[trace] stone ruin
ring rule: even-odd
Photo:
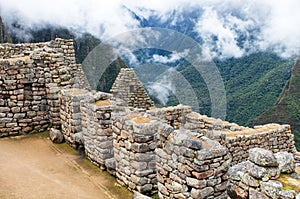
[[[299,191],[300,174],[295,172],[295,163],[294,159],[293,154],[285,152],[281,152],[273,153],[272,151],[260,148],[253,148],[249,150],[249,156],[248,160],[242,162],[231,167],[228,172],[229,178],[228,186],[227,190],[228,194],[231,198],[257,198],[261,199],[276,198],[296,198],[296,191],[298,192],[297,198],[299,198]],[[290,186],[297,186],[298,190],[292,190]]]
[[[51,139],[58,143],[64,140],[74,148],[84,148],[86,156],[96,165],[114,175],[119,183],[134,191],[149,195],[157,193],[159,198],[227,198],[228,194],[233,198],[254,198],[259,194],[266,198],[294,198],[298,192],[289,192],[276,188],[278,183],[272,181],[282,172],[281,159],[288,159],[290,165],[300,163],[300,156],[294,145],[294,138],[289,125],[271,124],[250,128],[205,116],[192,111],[191,107],[182,105],[172,107],[156,108],[132,69],[122,69],[111,90],[112,94],[94,91],[91,90],[80,65],[75,63],[75,55],[72,40],[56,39],[50,42],[31,44],[0,44],[0,137],[11,136],[41,132],[49,129]],[[263,167],[271,165],[260,165],[262,158],[258,161],[255,154],[260,152],[254,148],[260,148],[271,151],[275,157],[279,156],[269,170]],[[259,175],[253,176],[251,172],[254,168],[258,168]],[[275,195],[272,191],[274,186],[277,191]]]

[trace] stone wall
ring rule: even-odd
[[[20,44],[4,43],[0,45],[0,58],[2,59],[6,59],[20,57],[29,56],[35,49],[40,48],[46,47],[48,44],[48,42],[44,43],[24,43]]]
[[[66,40],[57,38],[53,41],[43,43],[29,44],[0,44],[0,92],[1,124],[0,137],[28,133],[32,133],[46,130],[49,125],[56,128],[60,128],[60,104],[58,94],[62,88],[68,87],[83,86],[80,84],[72,84],[71,78],[77,74],[82,73],[80,67],[75,64],[75,54],[72,40]],[[75,70],[77,73],[73,74]]]
[[[123,100],[127,103],[127,106],[138,108],[151,109],[149,108],[154,107],[154,103],[153,102],[149,97],[143,85],[138,78],[135,73],[133,69],[127,68],[121,68],[120,72],[117,77],[111,89],[111,91],[117,99],[118,98],[119,98]]]
[[[60,109],[60,101],[59,96],[61,88],[57,86],[58,85],[54,83],[50,83],[46,85],[47,97],[47,101],[49,108],[49,121],[52,128],[59,129],[61,128]]]
[[[82,135],[85,149],[87,157],[94,163],[103,169],[107,169],[113,173],[115,168],[113,144],[113,139],[112,122],[111,115],[114,108],[111,100],[112,96],[110,94],[98,92],[87,97],[81,102],[82,126]]]
[[[193,131],[200,132],[206,136],[212,139],[220,141],[222,139],[224,132],[229,132],[240,131],[244,130],[249,129],[249,128],[237,125],[237,124],[224,121],[220,119],[216,119],[205,115],[201,115],[195,112],[191,112],[184,116],[186,117],[185,118],[186,122],[184,127]]]
[[[36,63],[32,60],[27,58],[23,60],[4,60],[0,61],[0,133],[0,137],[29,133],[33,133],[43,131],[47,129],[49,122],[48,114],[47,95],[46,91],[43,66]]]
[[[295,173],[295,166],[294,161],[293,154],[288,153],[284,152],[273,153],[272,151],[260,148],[253,148],[249,150],[249,156],[248,160],[235,165],[229,169],[228,173],[229,175],[229,183],[227,188],[229,196],[233,199],[262,198],[262,199],[277,198],[293,199],[296,198],[296,193],[298,199],[300,196],[300,189],[296,192],[295,190],[291,190],[292,186],[297,186],[296,181],[300,182],[300,174]]]
[[[114,157],[116,161],[116,177],[121,184],[126,185],[131,190],[136,190],[142,193],[154,194],[157,190],[156,169],[156,156],[155,151],[157,143],[156,134],[169,127],[162,125],[160,129],[160,124],[155,120],[152,119],[144,113],[130,113],[129,115],[116,117],[113,125],[114,139]]]
[[[231,162],[230,156],[227,149],[215,141],[209,139],[199,134],[184,130],[177,130],[173,132],[166,132],[165,134],[161,134],[161,146],[156,149],[157,159],[157,169],[158,191],[159,198],[223,198],[227,198],[226,191],[225,193],[227,182],[227,171]]]
[[[185,115],[184,124],[184,128],[191,130],[191,131],[201,133],[209,138],[217,141],[228,149],[233,158],[232,165],[236,164],[245,160],[248,158],[248,150],[252,148],[258,147],[267,149],[271,150],[275,152],[282,151],[286,151],[291,153],[295,153],[296,149],[294,143],[294,136],[291,130],[289,125],[270,124],[262,126],[256,126],[255,128],[251,128],[240,126],[234,123],[230,123],[222,120],[209,117],[192,112]]]
[[[294,143],[294,136],[291,131],[290,126],[288,125],[268,124],[270,125],[260,126],[254,129],[250,129],[241,131],[229,132],[225,133],[226,139],[221,143],[228,148],[230,153],[232,154],[233,158],[232,165],[236,164],[245,160],[248,158],[248,150],[252,148],[258,147],[270,150],[274,152],[284,151],[292,153],[296,153],[296,149]]]
[[[81,64],[75,64],[74,67],[71,68],[71,72],[72,78],[71,76],[70,84],[73,86],[71,87],[77,88],[89,90],[91,90],[91,88],[85,75],[82,68]]]
[[[133,190],[148,194],[158,192],[159,198],[226,198],[227,170],[230,164],[236,164],[247,159],[249,155],[248,150],[255,147],[265,148],[274,152],[285,151],[296,154],[293,137],[289,125],[281,125],[273,124],[251,128],[246,127],[201,115],[192,111],[191,107],[181,105],[165,108],[155,108],[144,88],[132,69],[122,69],[112,88],[113,95],[106,93],[91,91],[80,65],[75,64],[75,55],[72,40],[57,39],[54,41],[35,44],[0,44],[0,137],[45,131],[50,126],[62,130],[65,139],[71,146],[76,147],[80,144],[84,146],[87,157],[95,164],[116,176],[119,182]],[[59,130],[52,129],[55,134],[59,134]],[[238,180],[238,186],[244,181]]]
[[[82,130],[82,120],[81,122],[82,115],[80,105],[81,101],[88,97],[89,93],[85,90],[79,89],[71,89],[67,90],[61,90],[60,95],[60,117],[61,129],[64,136],[64,139],[72,146],[76,148],[77,147],[75,134],[80,133]]]
[[[155,108],[148,111],[147,112],[151,115],[155,117],[160,119],[163,122],[171,126],[175,129],[179,129],[181,127],[185,124],[186,115],[192,112],[192,111],[191,107],[182,105],[176,105],[178,106],[171,107],[159,108]]]

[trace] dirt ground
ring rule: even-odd
[[[4,138],[0,139],[0,198],[15,199],[30,199],[34,198],[43,199],[53,199],[57,198],[62,199],[66,198],[83,199],[120,199],[132,199],[132,194],[123,187],[119,186],[114,178],[107,173],[102,171],[85,159],[80,156],[77,152],[65,144],[54,144],[43,134],[9,138]]]

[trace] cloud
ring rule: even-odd
[[[268,0],[216,0],[212,1],[174,0],[154,1],[142,0],[117,0],[105,2],[94,0],[67,0],[61,1],[55,0],[47,1],[29,0],[25,1],[15,0],[0,0],[0,14],[8,27],[20,37],[29,38],[28,29],[40,29],[49,26],[56,26],[65,27],[78,33],[88,32],[97,37],[103,40],[134,29],[141,27],[139,20],[129,11],[131,11],[140,17],[148,20],[154,17],[158,20],[157,23],[163,24],[169,26],[184,26],[187,19],[186,13],[190,13],[194,12],[191,20],[193,24],[192,30],[198,35],[203,46],[204,53],[210,54],[221,57],[240,57],[247,53],[251,53],[260,50],[271,50],[285,57],[299,53],[300,39],[300,27],[298,23],[300,20],[300,12],[298,12],[300,5],[300,0],[287,0],[283,1],[277,0],[272,1]],[[13,26],[17,21],[19,28]]]
[[[149,81],[146,87],[150,95],[154,96],[165,106],[168,101],[169,96],[173,93],[174,95],[176,92],[176,91],[172,77],[176,71],[174,68],[168,68],[170,69],[166,69],[163,73],[156,77],[154,81],[150,82]]]
[[[128,30],[133,29],[138,27],[138,23],[124,8],[121,0],[114,0],[109,3],[101,1],[91,0],[84,1],[78,0],[66,0],[62,1],[56,0],[47,1],[29,0],[25,1],[15,0],[0,0],[0,13],[4,21],[9,25],[11,25],[17,21],[24,28],[42,28],[48,25],[66,27],[79,33],[82,32],[88,32],[99,38],[104,39]]]
[[[167,56],[160,55],[156,54],[154,54],[152,60],[150,61],[152,61],[164,64],[171,63],[173,63],[183,58],[188,55],[189,51],[189,49],[186,49],[182,52],[176,52],[176,51],[171,53],[171,55]]]

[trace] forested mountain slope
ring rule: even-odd
[[[292,70],[291,78],[287,82],[282,93],[273,107],[266,111],[254,120],[254,124],[261,124],[273,122],[278,123],[286,124],[290,124],[295,137],[297,148],[300,149],[300,87],[299,89],[300,83],[300,56],[297,61]]]

